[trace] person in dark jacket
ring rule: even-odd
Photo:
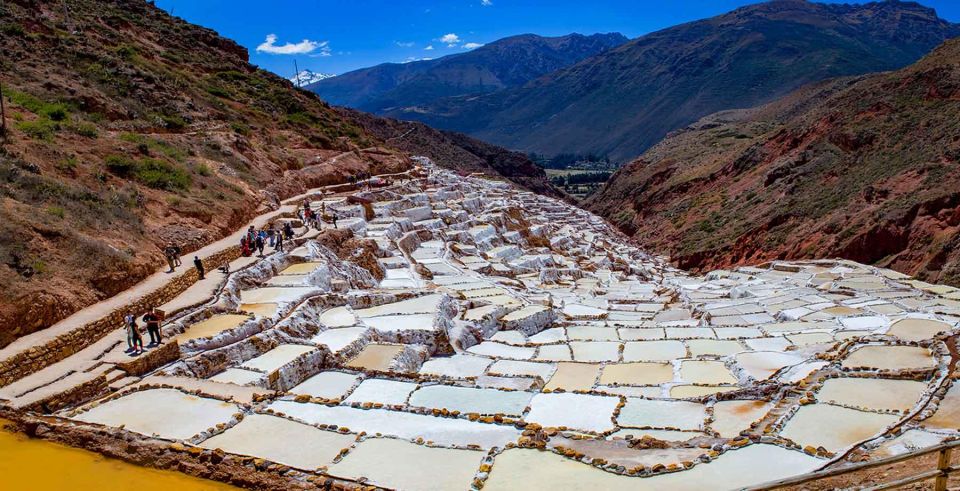
[[[196,269],[199,275],[199,279],[201,280],[205,279],[205,269],[203,263],[196,255],[193,261]]]
[[[154,308],[150,308],[148,312],[144,315],[142,319],[146,324],[147,330],[150,337],[150,345],[154,346],[161,344],[161,337],[160,326],[161,318],[159,312]]]

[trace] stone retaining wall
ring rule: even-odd
[[[35,346],[0,362],[0,388],[45,368],[78,352],[100,339],[108,333],[123,326],[123,316],[131,310],[141,316],[148,308],[161,305],[170,301],[193,285],[198,279],[198,274],[195,268],[189,267],[181,274],[173,278],[165,285],[139,298],[99,319],[60,335],[41,346]],[[213,270],[240,257],[240,248],[235,245],[203,259],[207,270]]]

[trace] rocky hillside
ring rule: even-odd
[[[372,112],[381,113],[399,108],[411,108],[444,97],[487,93],[506,88],[520,86],[540,76],[568,66],[624,43],[628,39],[619,33],[589,35],[573,34],[560,37],[545,37],[529,34],[514,36],[498,40],[473,50],[436,59],[404,63],[389,63],[354,71],[308,86],[328,102]]]
[[[684,268],[710,269],[780,258],[819,258],[840,257],[889,267],[930,281],[960,285],[960,41],[952,39],[912,66],[890,73],[831,81],[804,88],[776,102],[752,110],[718,113],[667,138],[620,171],[586,205],[592,210],[603,215],[651,249],[668,253]]]
[[[346,108],[336,108],[351,120],[357,121],[364,131],[380,139],[392,148],[428,157],[439,165],[466,173],[475,172],[490,174],[491,169],[500,175],[520,185],[540,194],[560,198],[569,198],[566,194],[551,185],[544,170],[535,163],[525,154],[489,144],[460,133],[437,130],[421,123],[395,120],[376,116]]]
[[[911,2],[878,2],[858,5],[813,3],[803,0],[776,0],[742,8],[714,18],[685,24],[652,33],[516,88],[503,90],[481,97],[446,98],[431,104],[386,111],[392,117],[422,121],[434,127],[466,132],[483,140],[514,149],[552,155],[560,153],[606,154],[617,160],[630,160],[663,138],[669,131],[689,125],[702,117],[721,110],[752,107],[776,99],[808,83],[835,77],[895,69],[912,63],[948,38],[960,35],[960,27],[938,18],[934,11]]]
[[[0,347],[23,334],[41,329],[81,308],[127,288],[161,266],[161,247],[173,240],[189,252],[226,235],[279,200],[318,185],[341,182],[360,170],[376,173],[402,170],[410,165],[409,154],[423,151],[412,144],[399,151],[384,143],[392,135],[365,131],[369,118],[332,109],[311,92],[298,90],[288,81],[250,65],[244,48],[212,31],[171,17],[143,0],[82,0],[70,1],[10,0],[0,3],[0,79],[6,111],[6,133],[0,142],[0,322]],[[432,141],[436,145],[455,145],[452,140]]]

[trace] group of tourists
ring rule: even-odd
[[[302,204],[302,207],[298,207],[297,214],[298,218],[303,222],[304,226],[308,228],[312,227],[316,230],[321,230],[323,220],[330,220],[335,228],[337,228],[337,215],[333,210],[328,216],[325,202],[321,201],[319,211],[314,211],[309,200],[305,199]]]
[[[284,251],[284,243],[294,237],[295,233],[291,224],[287,221],[278,229],[272,224],[266,228],[262,229],[258,231],[254,226],[250,226],[240,241],[241,252],[244,257],[248,257],[256,253],[260,257],[264,257],[264,252],[267,247],[271,247],[276,251]]]
[[[132,312],[128,312],[124,318],[127,336],[128,349],[126,352],[132,355],[142,354],[145,350],[141,333],[137,321],[137,317]],[[164,313],[155,307],[151,307],[141,318],[145,325],[150,338],[150,342],[149,347],[159,346],[162,342],[160,325],[164,317]]]

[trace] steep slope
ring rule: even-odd
[[[334,110],[309,91],[296,90],[290,82],[250,65],[244,48],[210,30],[174,18],[143,0],[97,0],[59,1],[15,0],[0,3],[0,61],[7,131],[0,144],[0,347],[17,337],[48,326],[84,306],[121,292],[161,266],[161,248],[173,241],[189,252],[228,234],[256,214],[309,187],[340,182],[359,171],[392,172],[410,167],[409,154],[422,151],[412,145],[401,151],[384,146],[384,138],[363,130],[367,118]],[[437,145],[455,144],[449,140],[432,142]]]
[[[943,41],[960,34],[960,27],[939,19],[934,11],[911,2],[878,2],[860,5],[810,3],[804,0],[777,0],[735,10],[725,15],[673,27],[638,38],[626,44],[530,82],[521,88],[503,90],[483,97],[446,98],[428,106],[400,108],[385,113],[390,116],[421,121],[435,127],[460,131],[509,148],[552,155],[565,152],[607,154],[618,161],[634,158],[673,130],[687,125],[704,116],[725,109],[751,107],[768,102],[805,84],[830,78],[899,68],[915,61]]]
[[[327,102],[373,112],[382,112],[394,107],[409,107],[430,102],[443,97],[486,93],[510,87],[518,87],[537,77],[570,65],[626,42],[627,38],[618,33],[586,35],[575,34],[559,37],[545,37],[529,34],[504,38],[467,52],[434,59],[401,64],[389,63],[347,73],[309,86]]]
[[[670,254],[683,267],[707,269],[780,258],[841,257],[889,267],[932,281],[960,285],[960,40],[950,40],[914,65],[895,72],[836,80],[806,87],[778,101],[756,109],[716,114],[672,135],[618,172],[587,204],[590,209],[605,216],[648,247]]]

